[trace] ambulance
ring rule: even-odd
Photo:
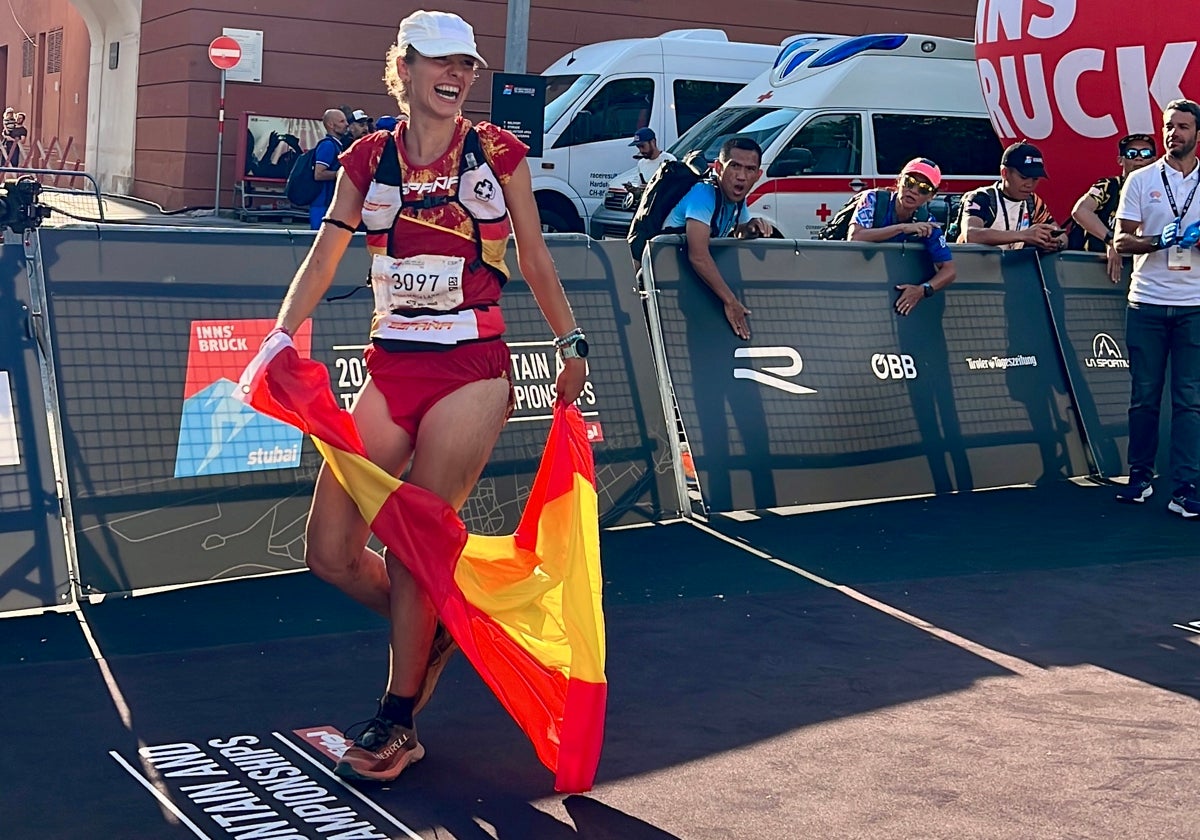
[[[772,65],[780,46],[730,42],[725,32],[714,29],[672,30],[658,37],[609,41],[576,48],[542,72],[547,79],[543,156],[529,159],[543,231],[584,232],[591,213],[601,206],[610,181],[630,166],[635,151],[630,144],[637,129],[649,127],[655,131],[660,148],[668,148],[683,133]]]
[[[770,69],[689,130],[669,150],[678,157],[698,148],[711,163],[725,140],[734,135],[750,136],[763,147],[763,175],[746,199],[752,215],[767,218],[783,238],[810,239],[856,191],[893,185],[903,164],[917,156],[937,162],[945,178],[930,211],[944,223],[953,196],[997,180],[1002,149],[992,127],[984,103],[971,42],[917,34],[883,34],[856,36],[805,34],[785,40]],[[619,178],[607,191],[602,209],[594,213],[589,231],[594,238],[624,238],[633,212]]]

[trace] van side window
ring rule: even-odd
[[[555,142],[554,147],[558,148],[610,140],[631,138],[637,129],[650,125],[655,84],[651,78],[613,80],[600,89],[575,116],[568,127]]]
[[[812,119],[798,132],[771,165],[768,174],[772,177],[803,175],[857,175],[861,173],[862,123],[859,114],[823,114]]]
[[[681,136],[700,119],[710,113],[744,87],[744,83],[677,79],[673,83],[673,89],[677,135]]]
[[[1003,150],[988,118],[928,115],[874,114],[872,118],[875,140],[877,171],[882,176],[897,174],[906,162],[916,157],[926,157],[936,161],[944,175],[977,176],[995,179]]]

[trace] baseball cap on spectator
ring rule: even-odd
[[[656,140],[656,133],[649,127],[637,129],[632,142],[628,145],[633,146]]]
[[[489,66],[478,52],[472,27],[456,14],[434,11],[417,10],[401,21],[396,42],[403,49],[410,46],[423,56],[434,58],[458,55],[472,56],[483,68]]]
[[[1027,178],[1042,178],[1047,177],[1042,154],[1038,148],[1026,142],[1017,142],[1007,147],[1002,156],[1001,165],[1008,168],[1014,169]]]
[[[353,110],[351,121],[354,122],[359,122],[370,121],[370,116],[363,110]]]
[[[376,120],[375,125],[377,130],[381,130],[390,131],[394,130],[398,123],[396,116],[384,115]]]
[[[1119,142],[1119,150],[1122,154],[1129,145],[1135,142],[1144,142],[1154,147],[1156,142],[1155,138],[1149,134],[1139,133],[1135,133],[1124,136]]]
[[[942,178],[940,167],[931,160],[924,158],[915,158],[907,163],[901,171],[900,175],[909,174],[918,175],[927,180],[935,190],[939,188]]]

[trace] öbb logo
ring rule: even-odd
[[[876,353],[871,358],[871,368],[874,375],[881,380],[916,379],[917,371],[913,357],[907,354],[888,354]]]
[[[975,36],[977,63],[985,105],[997,134],[1006,143],[1026,137],[1043,151],[1051,178],[1037,188],[1058,219],[1067,218],[1073,202],[1101,175],[1116,175],[1117,141],[1128,133],[1161,134],[1161,110],[1170,100],[1182,97],[1200,99],[1200,67],[1195,48],[1200,38],[1200,17],[1190,12],[1166,25],[1160,13],[1133,14],[1126,0],[978,0]]]

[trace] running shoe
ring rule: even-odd
[[[1127,485],[1119,489],[1115,495],[1116,502],[1124,503],[1144,503],[1153,493],[1151,477],[1131,474]]]
[[[392,722],[376,714],[353,741],[336,765],[334,771],[337,776],[346,779],[388,782],[394,780],[410,765],[425,757],[425,748],[418,742],[415,730]]]
[[[1176,490],[1168,506],[1169,511],[1189,520],[1200,517],[1200,500],[1197,500],[1195,487],[1186,484]]]

